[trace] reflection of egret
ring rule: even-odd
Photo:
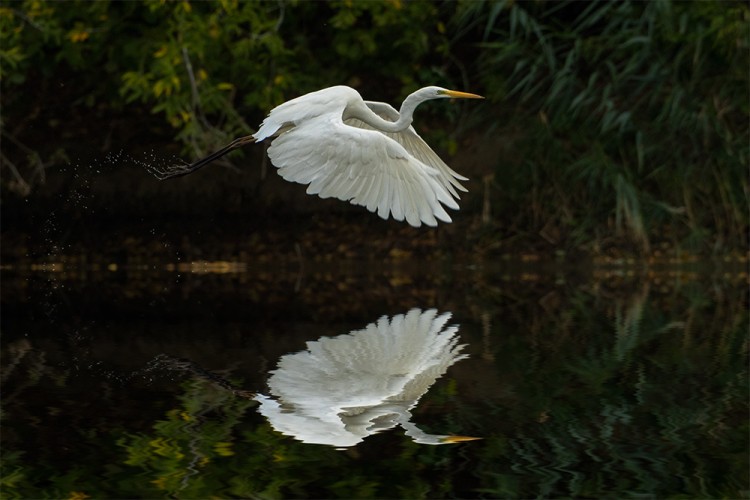
[[[161,179],[189,174],[240,147],[275,136],[267,153],[283,178],[290,181],[309,185],[307,192],[325,198],[333,197],[362,206],[386,220],[390,213],[397,221],[405,220],[415,228],[423,224],[435,226],[438,219],[447,222],[452,221],[442,205],[458,210],[456,189],[466,191],[458,181],[467,180],[448,167],[420,137],[411,125],[413,113],[418,105],[426,100],[442,98],[482,98],[477,95],[434,87],[425,87],[407,96],[398,112],[387,103],[364,101],[356,90],[345,86],[334,86],[295,98],[273,109],[255,134],[238,138],[223,148],[189,165],[172,166],[164,170],[154,169],[154,173]]]
[[[260,412],[267,417],[276,430],[305,442],[338,446],[353,446],[372,433],[400,426],[416,443],[441,444],[477,439],[461,436],[439,436],[426,434],[411,422],[410,410],[435,381],[455,362],[467,356],[459,353],[463,345],[457,345],[456,326],[444,327],[452,315],[448,313],[438,316],[435,310],[424,311],[413,309],[406,314],[394,316],[390,321],[386,316],[360,330],[332,338],[326,337],[307,343],[307,350],[281,358],[268,383],[271,392],[278,400],[259,394]]]

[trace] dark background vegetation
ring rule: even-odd
[[[298,498],[591,498],[640,496],[651,498],[741,498],[748,493],[748,274],[748,62],[750,11],[745,2],[563,2],[397,1],[0,2],[2,250],[2,466],[0,494],[3,498]],[[201,156],[254,129],[273,106],[309,91],[341,83],[357,88],[365,98],[397,103],[420,86],[437,85],[486,95],[486,102],[431,102],[418,108],[415,127],[452,167],[471,178],[453,224],[415,229],[334,200],[320,200],[275,175],[262,146],[250,147],[190,177],[159,183],[145,167]],[[276,434],[247,401],[200,377],[156,370],[149,361],[164,353],[186,358],[249,390],[260,390],[279,357],[322,335],[337,335],[414,307],[452,311],[470,355],[428,392],[412,413],[425,430],[484,437],[468,446],[419,447],[398,432],[378,434],[348,452],[306,445]],[[461,256],[481,257],[465,266]],[[590,256],[608,264],[588,266]]]
[[[287,185],[272,173],[261,146],[247,149],[217,167],[181,180],[159,183],[143,166],[168,163],[173,154],[194,159],[252,131],[273,106],[309,91],[337,84],[355,86],[365,98],[397,103],[414,89],[431,84],[484,94],[489,99],[481,103],[430,103],[418,109],[416,127],[452,166],[471,178],[461,208],[441,245],[468,241],[475,252],[490,254],[516,249],[577,251],[592,255],[655,253],[721,255],[745,252],[748,234],[748,61],[750,8],[743,2],[511,2],[353,1],[185,2],[42,2],[28,0],[0,5],[0,59],[2,74],[2,184],[4,229],[23,229],[42,213],[69,212],[73,221],[81,211],[69,195],[85,185],[88,208],[109,222],[119,218],[189,217],[192,223],[243,220],[246,226],[272,220],[298,228],[317,211],[322,224],[333,220],[383,233],[400,230],[395,222],[383,223],[358,208],[306,196],[299,186]]]

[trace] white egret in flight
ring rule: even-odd
[[[362,329],[334,337],[325,337],[307,343],[307,350],[283,356],[267,382],[272,396],[259,394],[254,397],[260,403],[259,410],[276,430],[304,442],[342,447],[353,446],[372,434],[400,426],[413,441],[425,444],[446,444],[478,439],[473,437],[426,434],[412,422],[411,410],[430,387],[454,363],[467,356],[460,353],[463,345],[458,345],[457,326],[445,326],[452,314],[438,315],[436,310],[423,311],[414,309],[405,314],[397,315],[392,318],[384,317]]]
[[[154,169],[155,175],[162,180],[188,174],[240,147],[273,137],[268,153],[272,163],[285,180],[309,185],[306,192],[325,198],[333,197],[365,207],[384,219],[393,218],[418,228],[422,223],[436,227],[437,221],[452,222],[442,205],[457,210],[458,190],[467,191],[458,181],[468,179],[458,174],[442,161],[417,133],[411,125],[414,111],[419,104],[430,99],[449,98],[484,98],[478,95],[431,86],[420,89],[406,97],[398,112],[390,104],[363,100],[358,91],[346,86],[334,86],[298,97],[278,106],[271,111],[255,134],[238,138],[223,148],[189,165],[177,165],[162,169]]]

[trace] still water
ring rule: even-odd
[[[3,281],[2,398],[3,498],[712,498],[748,498],[748,274],[710,264],[700,269],[561,269],[539,266],[404,262],[392,266],[347,262],[279,266],[226,259],[140,264],[97,262],[80,257],[5,268]]]

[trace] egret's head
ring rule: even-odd
[[[414,110],[420,104],[428,100],[444,98],[456,98],[483,99],[483,97],[475,94],[451,90],[435,86],[430,86],[419,89],[408,96],[403,102],[399,112],[401,116],[400,120],[405,123],[410,124]]]
[[[444,98],[461,98],[480,99],[484,99],[484,97],[475,94],[451,90],[435,86],[429,86],[431,87],[426,87],[418,91],[425,99]]]
[[[416,443],[434,445],[455,444],[470,441],[479,440],[484,438],[467,436],[445,435],[437,435],[427,434],[417,429],[411,429],[405,433]]]

